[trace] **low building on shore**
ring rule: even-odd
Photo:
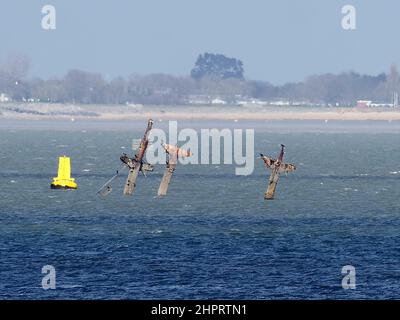
[[[0,102],[2,103],[6,102],[10,102],[12,101],[11,97],[8,94],[2,93],[0,95]]]
[[[377,102],[369,100],[358,100],[356,104],[356,107],[361,109],[370,108],[393,108],[397,107],[396,103],[394,102],[391,103],[387,102]]]

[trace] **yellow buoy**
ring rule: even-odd
[[[75,181],[75,179],[71,178],[71,167],[70,158],[65,156],[59,157],[58,177],[53,178],[53,182],[51,184],[51,188],[54,189],[77,189],[77,184]]]

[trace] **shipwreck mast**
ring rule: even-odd
[[[134,191],[136,186],[136,182],[138,175],[142,168],[143,163],[143,159],[149,143],[148,138],[154,122],[152,119],[149,119],[144,135],[140,143],[139,149],[137,153],[134,158],[130,159],[132,163],[129,167],[129,172],[124,189],[123,194],[126,195],[132,195]]]
[[[171,179],[174,172],[176,168],[178,159],[180,157],[184,158],[185,157],[189,157],[193,154],[189,150],[187,151],[171,145],[167,144],[163,146],[167,155],[166,168],[161,182],[158,191],[158,196],[166,196]]]

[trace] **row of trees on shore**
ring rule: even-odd
[[[399,77],[396,67],[392,66],[389,72],[376,75],[364,75],[354,72],[346,72],[338,74],[326,74],[310,76],[303,81],[276,86],[264,81],[245,80],[244,75],[243,63],[239,60],[225,57],[221,55],[204,54],[199,56],[190,76],[177,76],[162,74],[141,75],[133,74],[128,77],[118,77],[107,81],[101,74],[79,70],[70,70],[64,77],[45,79],[28,77],[29,61],[25,56],[15,55],[0,63],[0,94],[7,95],[14,101],[23,101],[61,103],[100,104],[122,104],[131,103],[168,105],[206,102],[215,97],[232,103],[242,100],[256,99],[264,101],[283,100],[327,104],[354,105],[357,100],[362,99],[380,101],[390,101],[392,94],[400,91],[400,84]]]

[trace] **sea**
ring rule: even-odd
[[[122,196],[126,173],[114,180],[112,193],[104,198],[95,193],[121,166],[119,158],[122,153],[133,155],[132,141],[142,137],[147,121],[12,121],[0,120],[0,299],[255,299],[260,300],[291,299],[400,299],[400,123],[383,121],[188,121],[178,124],[180,128],[238,128],[255,130],[255,154],[262,153],[275,157],[280,152],[280,144],[286,145],[285,161],[297,165],[297,171],[281,176],[274,201],[265,201],[263,197],[270,173],[259,158],[254,159],[254,172],[247,176],[235,175],[235,164],[178,164],[166,197],[156,197],[165,166],[159,163],[147,177],[139,176],[133,197]],[[78,190],[51,190],[50,183],[57,174],[58,156],[66,155],[71,158],[72,176],[78,184]],[[54,289],[44,289],[45,266],[54,267]],[[352,269],[353,287],[346,286],[349,265]],[[155,121],[155,127],[167,128],[167,122]]]

